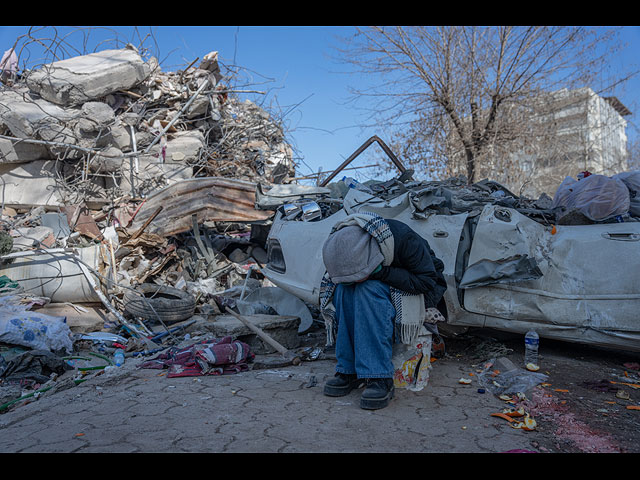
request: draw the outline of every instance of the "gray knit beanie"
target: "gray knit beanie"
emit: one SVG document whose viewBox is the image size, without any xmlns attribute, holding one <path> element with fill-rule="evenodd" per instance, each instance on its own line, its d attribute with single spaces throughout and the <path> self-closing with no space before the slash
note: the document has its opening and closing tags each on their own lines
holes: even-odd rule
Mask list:
<svg viewBox="0 0 640 480">
<path fill-rule="evenodd" d="M 345 283 L 358 282 L 364 280 L 383 262 L 384 258 L 377 241 L 368 233 L 360 227 L 351 225 L 343 227 L 331 234 L 325 242 L 322 253 L 325 267 L 330 278 L 333 283 Z"/>
</svg>

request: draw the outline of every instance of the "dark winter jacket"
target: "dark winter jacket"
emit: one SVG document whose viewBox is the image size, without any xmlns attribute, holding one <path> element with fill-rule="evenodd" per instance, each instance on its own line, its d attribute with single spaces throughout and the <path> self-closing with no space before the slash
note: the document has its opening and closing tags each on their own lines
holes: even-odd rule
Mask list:
<svg viewBox="0 0 640 480">
<path fill-rule="evenodd" d="M 381 270 L 373 274 L 369 278 L 382 281 L 400 290 L 413 294 L 424 294 L 426 308 L 436 307 L 447 288 L 446 282 L 443 274 L 444 266 L 443 262 L 436 257 L 428 242 L 407 225 L 397 220 L 386 219 L 394 238 L 394 259 L 390 266 L 382 266 Z"/>
</svg>

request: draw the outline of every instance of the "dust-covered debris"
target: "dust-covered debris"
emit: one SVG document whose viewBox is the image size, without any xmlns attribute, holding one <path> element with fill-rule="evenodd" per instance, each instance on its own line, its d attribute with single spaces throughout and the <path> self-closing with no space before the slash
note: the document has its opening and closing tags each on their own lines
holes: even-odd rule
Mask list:
<svg viewBox="0 0 640 480">
<path fill-rule="evenodd" d="M 266 262 L 265 240 L 274 211 L 255 209 L 256 185 L 267 189 L 295 178 L 293 155 L 281 124 L 256 103 L 240 99 L 221 70 L 216 50 L 178 72 L 163 72 L 155 58 L 146 58 L 129 44 L 123 49 L 105 50 L 61 60 L 19 73 L 18 62 L 4 65 L 0 86 L 0 181 L 3 195 L 0 222 L 0 341 L 19 350 L 43 349 L 61 358 L 80 377 L 110 370 L 113 352 L 121 347 L 129 358 L 151 355 L 191 337 L 211 336 L 206 324 L 221 314 L 214 298 L 243 298 L 259 287 L 273 287 L 259 271 Z M 5 369 L 0 369 L 0 387 L 6 387 L 13 382 L 2 376 Z M 15 356 L 5 350 L 1 358 L 5 364 Z M 22 387 L 37 389 L 45 382 L 35 381 Z M 21 331 L 12 336 L 11 325 L 18 324 Z M 87 358 L 88 352 L 105 358 Z M 48 372 L 39 372 L 41 381 Z"/>
</svg>

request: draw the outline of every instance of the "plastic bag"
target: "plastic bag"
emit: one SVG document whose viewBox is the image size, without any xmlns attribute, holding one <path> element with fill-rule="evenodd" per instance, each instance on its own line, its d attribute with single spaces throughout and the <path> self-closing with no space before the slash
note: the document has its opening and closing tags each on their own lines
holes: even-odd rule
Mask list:
<svg viewBox="0 0 640 480">
<path fill-rule="evenodd" d="M 483 371 L 477 376 L 480 385 L 490 392 L 497 396 L 504 394 L 514 394 L 521 393 L 526 394 L 539 384 L 543 382 L 549 377 L 545 374 L 533 372 L 517 367 L 504 371 L 496 370 L 496 359 L 492 359 L 485 363 Z"/>
<path fill-rule="evenodd" d="M 625 214 L 629 211 L 630 203 L 629 191 L 625 184 L 619 178 L 612 178 L 602 175 L 590 175 L 578 181 L 570 177 L 566 177 L 557 190 L 554 196 L 553 208 L 560 207 L 567 211 L 577 210 L 588 218 L 594 221 L 601 221 Z"/>
<path fill-rule="evenodd" d="M 66 322 L 66 317 L 59 317 L 43 314 L 36 311 L 30 311 L 23 305 L 19 304 L 19 297 L 11 296 L 0 297 L 0 342 L 28 347 L 39 350 L 47 350 L 52 352 L 65 351 L 72 354 L 73 348 L 72 333 Z"/>
<path fill-rule="evenodd" d="M 625 184 L 629 191 L 630 199 L 629 215 L 640 217 L 640 171 L 636 170 L 637 171 L 623 172 L 614 176 L 611 178 L 619 179 Z"/>
<path fill-rule="evenodd" d="M 411 345 L 399 344 L 394 344 L 394 349 L 392 358 L 392 362 L 394 367 L 394 386 L 397 388 L 405 388 L 412 391 L 420 391 L 428 384 L 431 362 L 432 334 L 423 326 L 417 338 Z"/>
</svg>

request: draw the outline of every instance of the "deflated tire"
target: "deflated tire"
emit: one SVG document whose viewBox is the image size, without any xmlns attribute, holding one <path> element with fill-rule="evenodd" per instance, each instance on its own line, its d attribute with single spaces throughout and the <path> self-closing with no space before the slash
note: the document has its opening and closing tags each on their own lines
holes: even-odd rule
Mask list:
<svg viewBox="0 0 640 480">
<path fill-rule="evenodd" d="M 193 316 L 195 309 L 195 298 L 187 292 L 168 286 L 152 284 L 143 284 L 137 287 L 135 291 L 127 290 L 124 295 L 123 300 L 125 310 L 133 316 L 151 320 L 159 320 L 166 323 L 184 320 Z"/>
</svg>

